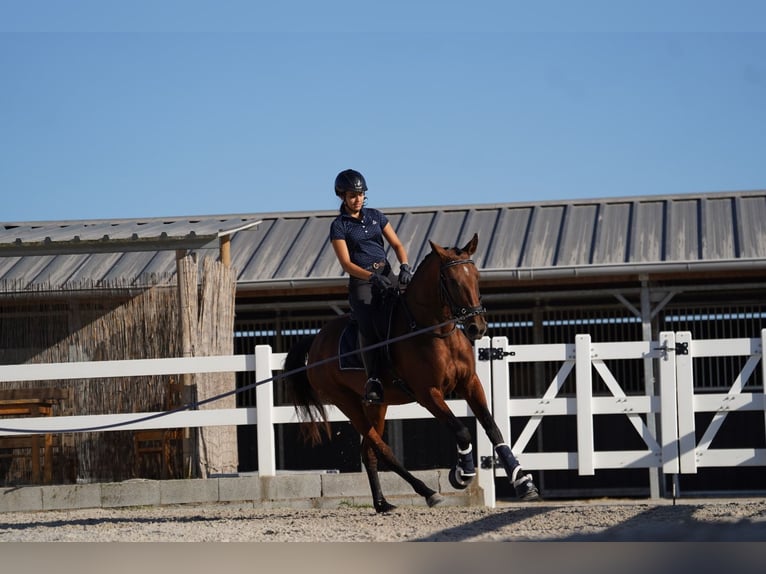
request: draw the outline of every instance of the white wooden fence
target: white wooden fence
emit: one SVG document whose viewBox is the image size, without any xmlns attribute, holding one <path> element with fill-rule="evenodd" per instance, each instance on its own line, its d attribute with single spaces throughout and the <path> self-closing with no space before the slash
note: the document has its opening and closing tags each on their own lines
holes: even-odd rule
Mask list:
<svg viewBox="0 0 766 574">
<path fill-rule="evenodd" d="M 527 422 L 510 447 L 527 470 L 577 470 L 580 475 L 591 475 L 599 468 L 659 468 L 666 474 L 696 473 L 698 468 L 718 466 L 766 466 L 766 448 L 710 449 L 711 443 L 728 413 L 739 411 L 761 411 L 766 419 L 766 393 L 743 391 L 759 362 L 766 381 L 766 367 L 761 359 L 766 333 L 763 329 L 760 338 L 693 340 L 689 332 L 662 332 L 658 341 L 593 343 L 588 335 L 577 335 L 573 344 L 509 345 L 507 337 L 483 338 L 474 345 L 477 356 L 489 354 L 491 360 L 477 362 L 477 371 L 491 403 L 491 410 L 506 440 L 511 437 L 511 417 L 527 417 Z M 255 408 L 188 410 L 169 414 L 147 413 L 0 419 L 0 435 L 58 432 L 82 432 L 257 424 L 259 475 L 276 475 L 275 425 L 298 422 L 292 406 L 274 406 L 271 378 L 283 368 L 284 354 L 272 353 L 270 346 L 257 346 L 252 355 L 0 366 L 0 381 L 63 380 L 191 373 L 254 371 L 257 382 Z M 694 393 L 694 357 L 739 356 L 746 357 L 744 366 L 726 393 Z M 645 449 L 601 452 L 594 449 L 594 415 L 624 414 L 645 443 Z M 551 415 L 576 416 L 577 452 L 527 452 L 527 447 L 544 417 Z M 541 397 L 533 398 L 510 398 L 509 364 L 521 362 L 555 362 L 560 366 Z M 610 360 L 652 361 L 659 381 L 659 395 L 628 396 L 604 362 Z M 479 471 L 486 506 L 495 506 L 495 476 L 504 476 L 504 470 L 498 467 Z M 389 408 L 388 420 L 428 418 L 432 415 L 416 403 Z M 482 429 L 477 430 L 477 460 L 492 459 L 492 447 Z M 713 419 L 697 443 L 694 414 L 700 412 L 714 412 Z M 599 375 L 612 396 L 593 396 L 593 371 Z M 447 402 L 459 418 L 473 415 L 461 399 Z M 575 396 L 557 396 L 569 376 L 575 376 Z M 328 410 L 331 421 L 347 420 L 339 410 L 331 406 Z"/>
</svg>

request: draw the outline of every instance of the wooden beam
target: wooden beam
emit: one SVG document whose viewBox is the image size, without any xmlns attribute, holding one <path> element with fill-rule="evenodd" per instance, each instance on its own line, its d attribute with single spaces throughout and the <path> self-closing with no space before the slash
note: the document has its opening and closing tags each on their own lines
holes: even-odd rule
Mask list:
<svg viewBox="0 0 766 574">
<path fill-rule="evenodd" d="M 231 239 L 231 235 L 223 235 L 219 237 L 220 260 L 223 265 L 228 268 L 231 264 L 231 255 L 230 251 Z"/>
</svg>

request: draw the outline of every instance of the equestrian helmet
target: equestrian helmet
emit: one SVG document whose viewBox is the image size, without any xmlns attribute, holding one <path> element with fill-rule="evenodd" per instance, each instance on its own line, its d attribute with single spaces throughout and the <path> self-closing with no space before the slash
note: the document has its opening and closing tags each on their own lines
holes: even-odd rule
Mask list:
<svg viewBox="0 0 766 574">
<path fill-rule="evenodd" d="M 366 192 L 368 188 L 365 179 L 361 173 L 352 169 L 348 169 L 339 173 L 335 180 L 335 192 L 337 196 L 342 197 L 345 192 L 352 192 L 359 193 Z"/>
</svg>

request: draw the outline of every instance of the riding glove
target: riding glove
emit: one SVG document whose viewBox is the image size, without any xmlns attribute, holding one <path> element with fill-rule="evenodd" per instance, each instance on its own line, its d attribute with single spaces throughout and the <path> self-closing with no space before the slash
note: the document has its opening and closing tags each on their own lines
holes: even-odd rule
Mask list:
<svg viewBox="0 0 766 574">
<path fill-rule="evenodd" d="M 382 291 L 384 291 L 391 288 L 392 286 L 391 280 L 386 276 L 381 274 L 373 273 L 370 279 L 371 284 Z"/>
<path fill-rule="evenodd" d="M 405 263 L 400 266 L 399 281 L 399 285 L 405 286 L 409 284 L 412 278 L 413 274 L 409 265 Z"/>
</svg>

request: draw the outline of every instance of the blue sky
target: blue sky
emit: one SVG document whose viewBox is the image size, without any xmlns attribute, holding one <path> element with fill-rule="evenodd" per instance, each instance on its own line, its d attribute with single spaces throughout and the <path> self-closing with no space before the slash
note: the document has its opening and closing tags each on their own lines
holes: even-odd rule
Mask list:
<svg viewBox="0 0 766 574">
<path fill-rule="evenodd" d="M 766 189 L 766 3 L 753 1 L 496 1 L 276 2 L 142 1 L 0 1 L 0 221 L 138 218 L 337 209 L 332 183 L 337 172 L 352 166 L 368 178 L 370 205 L 381 208 L 478 204 Z"/>
</svg>

